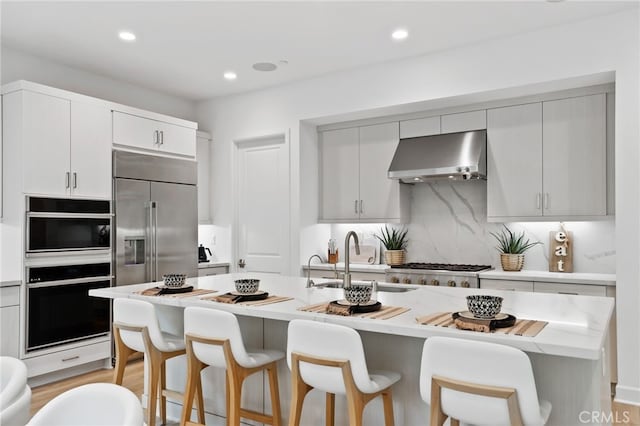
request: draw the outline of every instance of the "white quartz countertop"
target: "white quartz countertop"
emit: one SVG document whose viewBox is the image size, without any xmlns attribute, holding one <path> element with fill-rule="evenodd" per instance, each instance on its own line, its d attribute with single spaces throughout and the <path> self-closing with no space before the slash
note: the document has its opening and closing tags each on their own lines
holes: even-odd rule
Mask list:
<svg viewBox="0 0 640 426">
<path fill-rule="evenodd" d="M 491 271 L 479 272 L 479 279 L 495 279 L 525 281 L 538 281 L 562 283 L 615 286 L 616 284 L 616 274 L 586 273 L 563 273 L 543 271 L 531 270 L 514 271 L 490 270 Z"/>
<path fill-rule="evenodd" d="M 384 274 L 389 265 L 385 264 L 369 265 L 371 264 L 360 264 L 350 263 L 350 271 L 357 272 L 367 272 Z M 334 265 L 327 263 L 313 263 L 309 266 L 311 270 L 334 270 Z M 340 271 L 344 271 L 345 266 L 344 262 L 340 262 L 336 264 L 336 268 Z M 303 270 L 307 270 L 307 264 L 302 265 Z"/>
<path fill-rule="evenodd" d="M 215 261 L 217 262 L 210 261 L 208 262 L 199 262 L 198 265 L 198 269 L 208 268 L 221 267 L 226 267 L 230 266 L 230 262 L 223 262 Z"/>
<path fill-rule="evenodd" d="M 408 312 L 387 320 L 382 320 L 332 315 L 299 311 L 300 307 L 344 298 L 342 290 L 329 288 L 305 288 L 305 278 L 253 273 L 233 273 L 228 274 L 187 279 L 187 284 L 197 288 L 217 290 L 221 294 L 234 290 L 234 279 L 251 277 L 261 279 L 260 288 L 274 295 L 294 297 L 290 301 L 260 306 L 252 306 L 220 303 L 200 299 L 211 295 L 178 298 L 167 296 L 142 296 L 134 292 L 155 286 L 161 283 L 149 283 L 90 290 L 92 296 L 111 298 L 128 297 L 146 300 L 156 304 L 180 307 L 201 306 L 228 311 L 240 315 L 287 321 L 300 318 L 346 325 L 358 330 L 422 338 L 437 335 L 443 335 L 505 344 L 529 352 L 548 354 L 595 360 L 600 358 L 614 305 L 613 298 L 520 292 L 513 292 L 485 289 L 481 293 L 503 296 L 502 310 L 521 318 L 549 321 L 548 325 L 535 337 L 527 337 L 489 333 L 481 333 L 448 328 L 421 325 L 416 322 L 415 317 L 441 312 L 466 310 L 466 295 L 478 293 L 479 289 L 471 289 L 389 284 L 416 289 L 405 293 L 379 292 L 377 298 L 384 305 L 401 306 L 411 308 Z"/>
</svg>

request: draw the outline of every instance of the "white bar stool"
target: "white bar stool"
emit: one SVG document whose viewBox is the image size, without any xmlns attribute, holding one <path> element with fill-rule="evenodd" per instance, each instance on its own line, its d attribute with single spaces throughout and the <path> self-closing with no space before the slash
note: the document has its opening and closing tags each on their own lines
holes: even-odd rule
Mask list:
<svg viewBox="0 0 640 426">
<path fill-rule="evenodd" d="M 113 310 L 114 320 L 113 328 L 116 351 L 116 361 L 114 383 L 121 385 L 126 364 L 129 356 L 137 352 L 143 352 L 148 363 L 148 389 L 147 426 L 154 426 L 156 418 L 156 406 L 158 393 L 161 399 L 160 404 L 161 421 L 166 425 L 166 396 L 181 399 L 183 394 L 177 392 L 173 392 L 166 389 L 166 376 L 165 361 L 171 358 L 185 354 L 185 344 L 182 336 L 177 336 L 164 332 L 160 328 L 154 305 L 146 301 L 118 298 L 114 302 Z M 204 408 L 201 388 L 198 388 L 198 415 L 200 423 L 204 423 Z"/>
<path fill-rule="evenodd" d="M 32 393 L 30 388 L 27 384 L 27 368 L 24 362 L 18 359 L 6 356 L 0 357 L 0 425 L 11 426 L 23 426 L 27 423 L 29 416 L 31 397 Z"/>
<path fill-rule="evenodd" d="M 244 345 L 240 328 L 236 317 L 231 313 L 207 308 L 187 307 L 184 314 L 184 324 L 186 347 L 188 362 L 188 376 L 183 405 L 181 424 L 186 424 L 189 420 L 195 390 L 200 384 L 200 371 L 208 366 L 226 369 L 226 393 L 227 425 L 239 425 L 241 417 L 276 426 L 281 425 L 280 400 L 277 373 L 277 361 L 284 358 L 284 352 L 272 350 L 252 350 L 248 352 Z M 264 370 L 268 373 L 270 388 L 272 414 L 268 415 L 250 410 L 241 408 L 242 392 L 242 384 L 248 376 Z"/>
<path fill-rule="evenodd" d="M 423 400 L 430 405 L 430 426 L 441 426 L 449 416 L 452 426 L 458 426 L 460 422 L 478 425 L 545 425 L 551 411 L 551 404 L 546 401 L 539 401 L 530 360 L 524 352 L 518 349 L 498 344 L 443 337 L 431 337 L 426 340 L 423 350 L 420 379 L 420 392 Z"/>
<path fill-rule="evenodd" d="M 304 398 L 309 391 L 315 388 L 326 393 L 326 425 L 334 425 L 335 403 L 335 394 L 346 395 L 348 406 L 350 426 L 362 426 L 363 411 L 367 403 L 381 394 L 383 400 L 385 421 L 385 426 L 394 426 L 391 386 L 400 379 L 400 374 L 393 372 L 368 372 L 364 351 L 360 335 L 353 329 L 343 326 L 306 320 L 294 320 L 289 323 L 288 333 L 287 360 L 292 373 L 292 397 L 289 424 L 298 426 L 300 422 Z"/>
<path fill-rule="evenodd" d="M 128 389 L 114 384 L 106 383 L 93 383 L 71 389 L 57 396 L 36 413 L 28 424 L 30 426 L 49 426 L 54 425 L 77 426 L 104 426 L 108 425 L 143 426 L 143 411 L 138 397 Z"/>
</svg>

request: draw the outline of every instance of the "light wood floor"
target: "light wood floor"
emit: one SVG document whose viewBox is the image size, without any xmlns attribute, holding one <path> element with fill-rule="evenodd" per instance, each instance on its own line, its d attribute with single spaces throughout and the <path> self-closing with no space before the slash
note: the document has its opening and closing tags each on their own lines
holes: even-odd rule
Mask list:
<svg viewBox="0 0 640 426">
<path fill-rule="evenodd" d="M 105 382 L 112 382 L 113 378 L 113 370 L 108 370 L 104 369 L 72 378 L 38 387 L 32 389 L 31 415 L 35 414 L 39 409 L 56 396 L 72 388 L 90 383 Z M 137 360 L 129 363 L 125 371 L 123 385 L 140 397 L 143 392 L 144 366 L 142 360 Z M 612 406 L 615 420 L 617 420 L 617 424 L 640 426 L 640 407 L 622 404 L 614 402 Z"/>
</svg>

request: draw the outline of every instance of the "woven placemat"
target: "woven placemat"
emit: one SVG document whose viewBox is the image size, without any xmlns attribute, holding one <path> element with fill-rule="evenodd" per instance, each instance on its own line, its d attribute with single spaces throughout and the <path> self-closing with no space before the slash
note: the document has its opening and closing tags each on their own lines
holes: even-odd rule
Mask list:
<svg viewBox="0 0 640 426">
<path fill-rule="evenodd" d="M 513 327 L 501 328 L 489 331 L 488 328 L 482 327 L 478 327 L 478 329 L 469 331 L 498 333 L 521 336 L 528 337 L 534 337 L 549 323 L 545 321 L 541 321 L 524 319 L 517 319 Z M 425 316 L 417 317 L 416 320 L 419 324 L 452 328 L 458 328 L 452 316 L 452 312 L 441 312 Z"/>
<path fill-rule="evenodd" d="M 168 294 L 161 294 L 162 288 L 158 287 L 151 288 L 136 292 L 134 293 L 146 296 L 158 296 L 178 298 L 192 297 L 207 294 L 216 293 L 216 290 L 196 289 L 189 292 L 182 293 Z"/>
<path fill-rule="evenodd" d="M 293 300 L 293 297 L 286 297 L 282 296 L 270 295 L 265 300 L 247 301 L 242 302 L 234 301 L 220 300 L 220 296 L 206 297 L 201 300 L 208 300 L 217 302 L 222 303 L 232 303 L 241 305 L 254 306 L 260 306 L 287 301 L 289 300 Z"/>
<path fill-rule="evenodd" d="M 391 306 L 385 306 L 383 305 L 381 309 L 376 312 L 352 314 L 348 316 L 353 317 L 375 319 L 389 319 L 402 314 L 410 310 L 410 308 Z M 332 314 L 335 315 L 336 313 L 332 312 L 328 312 L 328 307 L 330 302 L 324 302 L 322 303 L 304 306 L 297 309 L 301 311 Z M 341 315 L 345 314 L 337 314 Z"/>
</svg>

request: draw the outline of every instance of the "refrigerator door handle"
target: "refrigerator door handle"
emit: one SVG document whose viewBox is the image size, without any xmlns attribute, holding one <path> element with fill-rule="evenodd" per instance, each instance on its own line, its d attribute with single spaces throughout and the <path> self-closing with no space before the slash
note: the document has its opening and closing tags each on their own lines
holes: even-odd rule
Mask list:
<svg viewBox="0 0 640 426">
<path fill-rule="evenodd" d="M 148 210 L 148 223 L 145 240 L 146 240 L 147 261 L 145 267 L 145 281 L 150 282 L 154 281 L 153 272 L 154 253 L 153 242 L 153 202 L 150 201 L 147 206 Z"/>
<path fill-rule="evenodd" d="M 158 203 L 154 201 L 151 202 L 154 217 L 153 226 L 153 246 L 154 268 L 154 281 L 158 281 L 161 279 L 158 275 L 158 256 L 157 237 L 158 215 Z"/>
</svg>

